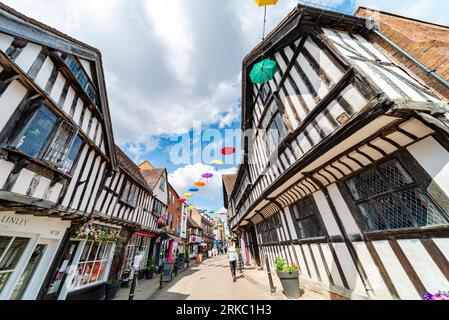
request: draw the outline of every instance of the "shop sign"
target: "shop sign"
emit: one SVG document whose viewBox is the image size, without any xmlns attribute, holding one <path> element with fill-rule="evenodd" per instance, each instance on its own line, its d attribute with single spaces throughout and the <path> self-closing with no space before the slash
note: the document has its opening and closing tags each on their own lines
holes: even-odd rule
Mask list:
<svg viewBox="0 0 449 320">
<path fill-rule="evenodd" d="M 2 212 L 0 215 L 0 231 L 18 232 L 25 233 L 38 234 L 41 238 L 52 239 L 61 239 L 64 235 L 65 231 L 70 227 L 70 222 L 52 218 L 44 217 L 36 217 L 28 215 L 18 215 L 12 212 Z"/>
</svg>

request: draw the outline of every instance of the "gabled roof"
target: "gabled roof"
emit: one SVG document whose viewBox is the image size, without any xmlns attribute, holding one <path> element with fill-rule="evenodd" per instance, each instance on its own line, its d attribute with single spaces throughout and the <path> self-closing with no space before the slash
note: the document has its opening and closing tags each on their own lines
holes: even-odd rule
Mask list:
<svg viewBox="0 0 449 320">
<path fill-rule="evenodd" d="M 139 168 L 118 146 L 115 146 L 115 150 L 118 166 L 123 170 L 129 175 L 144 188 L 151 192 L 151 189 L 145 180 Z"/>
<path fill-rule="evenodd" d="M 237 178 L 237 174 L 226 174 L 222 176 L 222 179 L 225 193 L 227 194 L 228 198 L 230 197 L 234 188 L 235 183 Z"/>
<path fill-rule="evenodd" d="M 200 229 L 202 230 L 202 226 L 201 228 L 193 219 L 188 216 L 187 217 L 187 226 L 190 227 Z"/>
<path fill-rule="evenodd" d="M 153 189 L 155 188 L 157 183 L 160 179 L 162 175 L 166 172 L 166 169 L 164 168 L 154 168 L 156 169 L 148 170 L 141 170 L 141 172 L 145 180 L 151 189 Z"/>
<path fill-rule="evenodd" d="M 117 165 L 114 140 L 106 86 L 101 52 L 97 49 L 78 40 L 73 38 L 62 32 L 43 23 L 29 17 L 0 2 L 0 31 L 39 44 L 70 54 L 75 55 L 81 58 L 95 63 L 95 69 L 98 80 L 99 105 L 105 126 L 106 145 L 113 168 L 116 169 Z"/>
</svg>

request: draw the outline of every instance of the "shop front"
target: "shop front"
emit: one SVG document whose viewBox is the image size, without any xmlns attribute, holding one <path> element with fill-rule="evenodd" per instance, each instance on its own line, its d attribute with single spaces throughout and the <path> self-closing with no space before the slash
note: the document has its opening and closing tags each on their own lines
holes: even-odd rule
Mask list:
<svg viewBox="0 0 449 320">
<path fill-rule="evenodd" d="M 36 298 L 51 265 L 63 237 L 70 226 L 70 222 L 64 221 L 58 218 L 41 217 L 37 217 L 29 215 L 19 215 L 14 212 L 0 212 L 0 300 L 32 300 Z"/>
<path fill-rule="evenodd" d="M 116 226 L 94 221 L 94 222 L 72 230 L 70 238 L 64 249 L 60 262 L 47 290 L 44 299 L 73 300 L 77 299 L 81 300 L 86 299 L 101 299 L 104 294 L 104 286 L 107 282 L 110 269 L 116 246 L 120 239 L 120 228 Z"/>
<path fill-rule="evenodd" d="M 190 236 L 189 247 L 189 259 L 195 259 L 197 255 L 203 252 L 203 249 L 201 245 L 202 241 L 202 236 L 192 235 Z"/>
<path fill-rule="evenodd" d="M 139 232 L 135 232 L 132 236 L 127 245 L 126 254 L 126 260 L 123 267 L 124 271 L 131 270 L 132 265 L 135 257 L 138 253 L 142 253 L 143 258 L 142 258 L 140 266 L 140 271 L 144 270 L 147 266 L 149 261 L 153 258 L 152 249 L 153 248 L 152 243 L 156 239 L 157 235 L 151 233 Z M 143 273 L 139 271 L 139 278 L 143 277 Z"/>
</svg>

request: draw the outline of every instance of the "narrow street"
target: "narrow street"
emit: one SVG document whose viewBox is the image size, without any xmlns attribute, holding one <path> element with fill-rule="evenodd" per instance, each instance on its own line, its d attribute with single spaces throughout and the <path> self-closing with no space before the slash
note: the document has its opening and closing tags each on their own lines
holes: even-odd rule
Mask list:
<svg viewBox="0 0 449 320">
<path fill-rule="evenodd" d="M 276 299 L 270 293 L 264 291 L 242 277 L 239 271 L 237 271 L 238 278 L 236 283 L 233 283 L 226 254 L 221 256 L 208 259 L 200 265 L 187 270 L 179 280 L 172 285 L 168 285 L 161 293 L 157 292 L 149 299 L 162 300 L 271 300 Z"/>
</svg>

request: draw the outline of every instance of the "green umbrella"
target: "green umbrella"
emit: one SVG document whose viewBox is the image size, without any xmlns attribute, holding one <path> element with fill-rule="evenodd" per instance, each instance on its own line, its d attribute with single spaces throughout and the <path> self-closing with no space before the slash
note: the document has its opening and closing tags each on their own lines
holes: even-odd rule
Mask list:
<svg viewBox="0 0 449 320">
<path fill-rule="evenodd" d="M 266 59 L 254 65 L 254 66 L 250 74 L 251 81 L 255 84 L 263 84 L 274 78 L 273 77 L 277 70 L 277 66 L 276 62 L 268 59 Z"/>
</svg>

